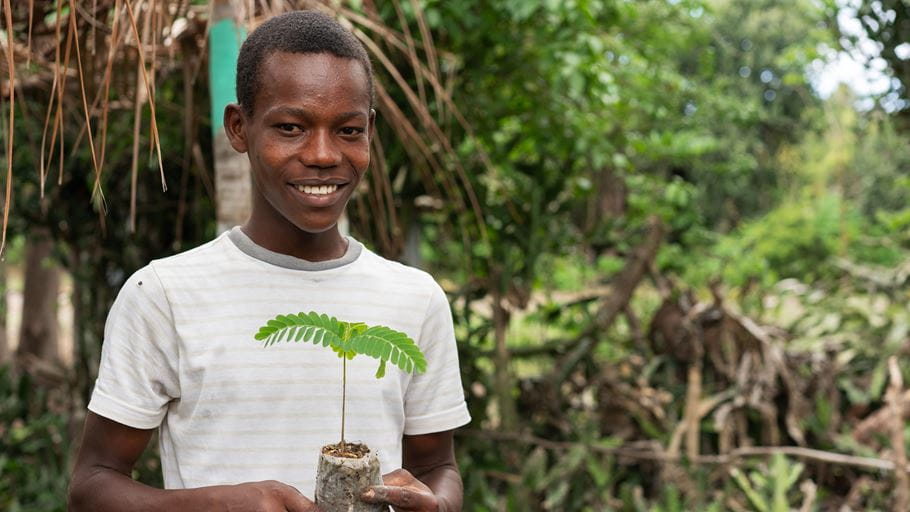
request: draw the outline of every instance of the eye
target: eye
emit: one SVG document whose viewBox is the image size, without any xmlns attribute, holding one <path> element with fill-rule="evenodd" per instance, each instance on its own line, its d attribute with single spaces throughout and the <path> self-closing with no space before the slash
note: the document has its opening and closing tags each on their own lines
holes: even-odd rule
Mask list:
<svg viewBox="0 0 910 512">
<path fill-rule="evenodd" d="M 275 128 L 282 132 L 286 134 L 298 134 L 302 132 L 302 128 L 298 125 L 290 123 L 280 123 L 275 125 Z"/>
<path fill-rule="evenodd" d="M 349 136 L 356 136 L 362 134 L 365 130 L 359 127 L 347 126 L 349 127 L 343 127 L 340 131 L 342 135 Z"/>
</svg>

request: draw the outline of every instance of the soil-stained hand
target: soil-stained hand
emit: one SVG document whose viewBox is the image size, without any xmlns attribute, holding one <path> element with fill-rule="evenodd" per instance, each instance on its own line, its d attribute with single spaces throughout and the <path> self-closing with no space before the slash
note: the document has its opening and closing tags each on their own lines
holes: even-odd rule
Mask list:
<svg viewBox="0 0 910 512">
<path fill-rule="evenodd" d="M 383 486 L 373 486 L 362 494 L 362 500 L 371 503 L 383 503 L 393 506 L 397 512 L 438 512 L 438 500 L 429 487 L 423 483 L 406 470 L 399 469 L 383 476 Z"/>
<path fill-rule="evenodd" d="M 241 512 L 320 512 L 318 506 L 299 492 L 296 488 L 277 481 L 264 481 L 239 484 L 227 487 L 227 491 L 220 495 L 226 510 Z"/>
</svg>

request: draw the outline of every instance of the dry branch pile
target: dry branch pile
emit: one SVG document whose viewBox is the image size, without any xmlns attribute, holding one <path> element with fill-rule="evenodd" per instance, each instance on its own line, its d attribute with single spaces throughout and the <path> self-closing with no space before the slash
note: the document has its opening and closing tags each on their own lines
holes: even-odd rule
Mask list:
<svg viewBox="0 0 910 512">
<path fill-rule="evenodd" d="M 614 363 L 598 363 L 592 348 L 569 373 L 562 374 L 559 365 L 573 351 L 564 344 L 546 344 L 512 352 L 514 358 L 551 356 L 555 362 L 548 377 L 525 379 L 520 385 L 519 407 L 527 421 L 519 431 L 473 431 L 464 435 L 470 439 L 509 441 L 533 454 L 542 449 L 559 462 L 579 448 L 602 465 L 626 468 L 622 474 L 654 475 L 638 488 L 647 496 L 659 495 L 662 489 L 675 488 L 691 499 L 722 503 L 725 510 L 749 510 L 754 504 L 749 496 L 755 483 L 742 470 L 783 455 L 803 464 L 779 466 L 795 475 L 789 495 L 806 510 L 822 509 L 863 510 L 884 505 L 893 510 L 905 510 L 908 469 L 903 442 L 910 392 L 904 390 L 897 355 L 887 361 L 874 351 L 860 356 L 833 333 L 821 336 L 807 349 L 801 336 L 817 327 L 813 324 L 779 327 L 747 317 L 715 287 L 712 300 L 699 301 L 690 293 L 677 293 L 668 286 L 644 336 L 635 337 L 630 321 L 624 335 L 634 340 L 631 354 Z M 839 294 L 831 292 L 827 302 L 818 300 L 820 291 L 804 287 L 800 313 L 811 320 L 817 307 L 827 310 L 829 319 Z M 490 477 L 527 486 L 535 479 L 525 467 L 513 473 L 499 472 Z M 567 471 L 590 476 L 591 469 L 580 462 Z M 593 344 L 608 343 L 607 327 L 598 330 Z M 869 390 L 863 401 L 845 390 L 854 387 Z M 729 493 L 724 490 L 731 481 L 742 487 L 742 493 Z M 910 345 L 904 338 L 898 352 L 906 353 Z M 666 286 L 667 280 L 652 274 L 654 281 Z M 549 492 L 538 486 L 542 500 Z"/>
</svg>

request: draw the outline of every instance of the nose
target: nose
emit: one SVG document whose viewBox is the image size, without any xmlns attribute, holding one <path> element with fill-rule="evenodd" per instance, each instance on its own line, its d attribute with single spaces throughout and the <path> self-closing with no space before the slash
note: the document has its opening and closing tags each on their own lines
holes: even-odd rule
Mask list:
<svg viewBox="0 0 910 512">
<path fill-rule="evenodd" d="M 327 168 L 336 166 L 341 164 L 342 158 L 342 154 L 330 130 L 319 129 L 312 131 L 309 137 L 306 137 L 301 150 L 300 159 L 303 164 L 307 166 L 323 168 Z"/>
</svg>

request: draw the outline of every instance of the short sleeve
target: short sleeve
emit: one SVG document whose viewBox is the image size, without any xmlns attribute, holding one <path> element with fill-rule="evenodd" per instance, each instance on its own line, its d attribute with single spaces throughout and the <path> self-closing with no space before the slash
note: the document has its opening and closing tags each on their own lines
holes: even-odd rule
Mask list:
<svg viewBox="0 0 910 512">
<path fill-rule="evenodd" d="M 98 375 L 88 409 L 99 415 L 134 428 L 149 429 L 158 427 L 166 413 L 169 402 L 180 397 L 178 373 L 178 344 L 170 307 L 161 283 L 152 267 L 147 265 L 130 277 L 122 287 L 109 313 L 105 327 L 101 359 Z"/>
<path fill-rule="evenodd" d="M 417 435 L 450 430 L 470 422 L 470 417 L 464 398 L 452 318 L 448 303 L 442 289 L 434 281 L 434 288 L 420 334 L 417 341 L 427 360 L 427 371 L 412 378 L 405 396 L 405 435 Z"/>
</svg>

